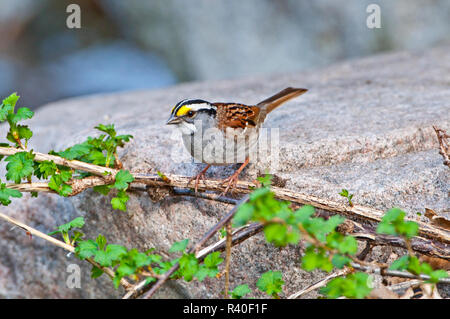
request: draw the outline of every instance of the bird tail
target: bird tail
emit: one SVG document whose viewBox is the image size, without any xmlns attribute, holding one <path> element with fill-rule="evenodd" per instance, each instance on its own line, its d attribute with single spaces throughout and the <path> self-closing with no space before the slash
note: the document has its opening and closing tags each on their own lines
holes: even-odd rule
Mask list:
<svg viewBox="0 0 450 319">
<path fill-rule="evenodd" d="M 264 110 L 265 115 L 266 115 L 282 104 L 294 98 L 307 92 L 307 89 L 301 88 L 295 88 L 289 87 L 272 96 L 264 100 L 257 104 L 257 106 L 261 108 L 260 109 Z"/>
</svg>

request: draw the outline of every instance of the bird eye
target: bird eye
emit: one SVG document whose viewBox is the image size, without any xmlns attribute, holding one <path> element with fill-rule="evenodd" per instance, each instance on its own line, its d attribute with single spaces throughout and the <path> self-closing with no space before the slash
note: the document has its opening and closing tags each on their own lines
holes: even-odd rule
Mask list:
<svg viewBox="0 0 450 319">
<path fill-rule="evenodd" d="M 187 116 L 189 117 L 193 117 L 195 113 L 194 111 L 188 111 Z"/>
</svg>

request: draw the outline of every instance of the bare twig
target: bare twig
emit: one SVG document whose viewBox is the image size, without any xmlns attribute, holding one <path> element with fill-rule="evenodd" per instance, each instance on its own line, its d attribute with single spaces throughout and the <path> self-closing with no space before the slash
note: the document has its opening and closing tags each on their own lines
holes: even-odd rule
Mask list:
<svg viewBox="0 0 450 319">
<path fill-rule="evenodd" d="M 118 171 L 118 170 L 113 169 L 87 163 L 75 160 L 68 160 L 59 156 L 51 155 L 32 151 L 35 156 L 33 160 L 39 162 L 48 161 L 53 161 L 55 164 L 64 166 L 69 167 L 75 170 L 79 170 L 87 172 L 99 176 L 104 176 L 110 174 L 114 176 Z M 4 155 L 6 156 L 13 155 L 19 152 L 23 152 L 25 150 L 16 148 L 8 147 L 0 147 L 0 155 Z"/>
<path fill-rule="evenodd" d="M 345 268 L 343 269 L 338 271 L 332 274 L 313 284 L 287 297 L 287 299 L 296 299 L 304 295 L 305 294 L 322 287 L 326 285 L 329 281 L 337 277 L 339 277 L 347 274 L 351 272 L 351 268 Z"/>
<path fill-rule="evenodd" d="M 438 139 L 440 151 L 439 152 L 442 156 L 444 160 L 443 164 L 449 167 L 450 167 L 450 147 L 449 143 L 446 139 L 450 139 L 450 135 L 446 133 L 443 129 L 438 128 L 434 125 L 433 127 L 436 133 Z"/>
<path fill-rule="evenodd" d="M 315 207 L 343 215 L 353 220 L 361 220 L 379 223 L 384 215 L 384 212 L 373 208 L 355 204 L 352 208 L 344 203 L 297 192 L 277 187 L 270 187 L 276 198 L 304 205 L 311 205 Z M 189 177 L 174 175 L 166 175 L 169 181 L 165 183 L 158 175 L 144 174 L 139 173 L 133 174 L 136 183 L 140 183 L 155 187 L 171 186 L 181 188 L 194 187 L 194 181 L 189 182 Z M 426 223 L 416 220 L 412 220 L 419 224 L 419 235 L 428 238 L 446 243 L 450 243 L 450 233 Z M 198 190 L 204 190 L 223 191 L 224 187 L 219 180 L 200 180 L 198 186 Z M 234 190 L 236 193 L 247 194 L 252 192 L 257 185 L 255 183 L 243 181 L 238 181 Z"/>
<path fill-rule="evenodd" d="M 248 195 L 239 201 L 237 205 L 234 206 L 232 210 L 228 213 L 200 239 L 201 240 L 195 244 L 191 249 L 189 249 L 188 253 L 197 253 L 198 251 L 206 242 L 209 239 L 218 231 L 231 220 L 237 211 L 240 205 L 245 202 L 249 199 Z M 150 289 L 143 297 L 147 299 L 152 297 L 156 290 L 160 288 L 170 277 L 179 267 L 179 263 L 176 263 L 173 267 L 168 270 Z"/>
<path fill-rule="evenodd" d="M 229 292 L 229 278 L 230 272 L 231 254 L 232 240 L 232 236 L 231 221 L 226 224 L 226 249 L 225 270 L 225 284 L 224 299 L 228 299 L 229 295 L 228 290 Z"/>
<path fill-rule="evenodd" d="M 232 245 L 233 246 L 237 245 L 258 233 L 263 229 L 262 224 L 254 223 L 254 224 L 243 226 L 234 230 L 233 232 Z M 197 252 L 195 256 L 200 261 L 204 259 L 207 255 L 213 252 L 220 251 L 224 251 L 226 247 L 226 238 L 222 238 L 222 239 L 215 243 Z M 146 284 L 145 279 L 132 287 L 122 298 L 125 299 L 135 298 L 141 295 Z"/>
<path fill-rule="evenodd" d="M 304 205 L 308 204 L 318 208 L 344 215 L 350 219 L 355 220 L 361 220 L 373 222 L 380 222 L 385 212 L 373 208 L 359 205 L 349 206 L 344 203 L 297 192 L 277 187 L 270 188 L 274 193 L 276 198 Z M 70 161 L 58 156 L 51 155 L 34 152 L 36 161 L 53 161 L 57 164 L 84 171 L 98 176 L 98 178 L 93 177 L 89 179 L 83 179 L 78 181 L 79 185 L 73 184 L 77 190 L 73 192 L 74 194 L 87 188 L 112 182 L 118 170 L 113 169 L 74 160 Z M 132 173 L 134 179 L 134 183 L 140 184 L 144 184 L 151 187 L 164 187 L 193 188 L 195 183 L 191 178 L 177 175 L 164 175 L 164 179 L 157 174 Z M 448 244 L 450 244 L 450 233 L 421 221 L 414 220 L 419 226 L 419 235 L 428 238 Z M 198 184 L 198 190 L 211 190 L 220 192 L 224 191 L 225 187 L 221 181 L 217 180 L 200 180 Z M 247 194 L 251 192 L 257 185 L 251 182 L 238 181 L 234 190 L 236 193 Z M 11 155 L 24 150 L 7 147 L 0 147 L 0 155 Z M 35 191 L 44 186 L 41 183 L 38 188 L 34 188 Z"/>
<path fill-rule="evenodd" d="M 382 269 L 378 267 L 374 267 L 373 265 L 368 266 L 366 265 L 360 265 L 356 263 L 351 263 L 351 267 L 368 273 L 372 273 L 383 276 L 387 276 L 396 277 L 416 279 L 424 280 L 428 280 L 431 278 L 427 275 L 415 275 L 409 272 L 401 271 L 396 270 Z M 450 284 L 450 278 L 446 277 L 448 278 L 443 278 L 439 279 L 439 283 L 445 283 Z"/>
<path fill-rule="evenodd" d="M 8 222 L 17 226 L 23 229 L 27 232 L 34 236 L 39 237 L 57 246 L 69 251 L 73 253 L 75 252 L 75 248 L 72 246 L 54 238 L 33 228 L 2 213 L 0 213 L 0 217 Z"/>
</svg>

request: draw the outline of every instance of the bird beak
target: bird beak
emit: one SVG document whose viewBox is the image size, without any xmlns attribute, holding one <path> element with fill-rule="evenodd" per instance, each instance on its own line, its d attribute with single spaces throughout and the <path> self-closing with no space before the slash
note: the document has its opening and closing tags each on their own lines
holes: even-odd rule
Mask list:
<svg viewBox="0 0 450 319">
<path fill-rule="evenodd" d="M 166 125 L 168 125 L 179 124 L 181 121 L 181 119 L 176 117 L 172 115 L 168 120 L 166 123 Z"/>
</svg>

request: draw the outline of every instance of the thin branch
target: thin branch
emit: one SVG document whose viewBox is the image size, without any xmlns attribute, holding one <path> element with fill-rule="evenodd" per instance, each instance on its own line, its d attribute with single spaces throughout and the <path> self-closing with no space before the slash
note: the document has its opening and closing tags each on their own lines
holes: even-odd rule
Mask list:
<svg viewBox="0 0 450 319">
<path fill-rule="evenodd" d="M 188 253 L 197 253 L 198 251 L 207 241 L 209 239 L 226 224 L 231 220 L 237 211 L 241 204 L 249 200 L 249 196 L 247 195 L 239 201 L 239 203 L 233 207 L 233 209 L 228 213 L 200 239 L 201 240 L 195 244 L 192 248 L 188 250 Z M 163 277 L 158 280 L 143 297 L 147 299 L 152 297 L 156 291 L 158 289 L 162 286 L 179 267 L 179 263 L 178 262 L 164 274 Z"/>
<path fill-rule="evenodd" d="M 96 176 L 91 176 L 80 179 L 72 179 L 66 183 L 72 186 L 72 192 L 67 196 L 69 197 L 74 196 L 82 192 L 87 189 L 97 186 L 105 185 L 110 184 L 114 181 L 114 177 L 110 175 L 102 177 Z M 17 190 L 23 192 L 42 192 L 57 193 L 49 187 L 47 182 L 34 182 L 30 183 L 24 183 L 16 184 L 10 183 L 6 184 L 6 187 Z"/>
<path fill-rule="evenodd" d="M 449 143 L 446 139 L 450 139 L 450 135 L 446 133 L 443 129 L 437 128 L 436 126 L 432 126 L 435 131 L 438 139 L 440 151 L 439 152 L 442 156 L 444 160 L 443 164 L 449 167 L 450 167 L 450 147 Z"/>
<path fill-rule="evenodd" d="M 226 224 L 226 249 L 225 270 L 225 285 L 224 298 L 227 299 L 229 298 L 229 278 L 230 272 L 231 254 L 232 240 L 232 236 L 231 221 Z"/>
<path fill-rule="evenodd" d="M 39 237 L 57 246 L 69 251 L 73 253 L 75 252 L 75 248 L 72 246 L 54 238 L 46 234 L 41 232 L 38 230 L 33 228 L 2 213 L 0 213 L 0 217 L 8 222 L 17 226 L 23 229 L 27 232 L 34 236 Z"/>
<path fill-rule="evenodd" d="M 51 243 L 72 253 L 76 252 L 75 251 L 75 247 L 48 235 L 19 221 L 4 214 L 0 212 L 0 217 L 10 223 L 19 227 L 23 229 L 30 234 L 43 239 Z M 107 267 L 103 267 L 92 259 L 87 257 L 86 261 L 87 261 L 94 266 L 101 269 L 112 279 L 113 279 L 115 275 L 113 270 Z M 129 289 L 133 286 L 128 281 L 122 278 L 120 282 L 125 289 Z"/>
<path fill-rule="evenodd" d="M 296 192 L 277 187 L 271 187 L 276 198 L 304 205 L 308 204 L 318 208 L 344 215 L 351 219 L 375 222 L 380 222 L 384 212 L 373 208 L 359 205 L 350 206 L 343 203 Z M 52 161 L 56 164 L 87 172 L 96 175 L 84 179 L 71 181 L 74 190 L 72 196 L 88 188 L 113 182 L 118 170 L 73 160 L 67 160 L 61 157 L 36 152 L 32 152 L 35 156 L 34 160 L 38 162 L 47 161 Z M 167 174 L 163 180 L 159 175 L 134 173 L 134 183 L 147 185 L 147 187 L 167 187 L 192 188 L 194 182 L 188 177 Z M 448 232 L 434 227 L 429 224 L 414 220 L 419 226 L 419 236 L 442 242 L 446 248 L 450 242 L 450 236 Z M 30 183 L 26 184 L 9 184 L 8 187 L 24 191 L 41 191 L 46 192 L 50 191 L 46 183 Z M 229 213 L 233 212 L 232 216 L 228 215 L 204 236 L 197 245 L 192 248 L 190 252 L 197 252 L 211 236 L 227 223 L 223 220 L 233 216 L 238 205 Z M 224 191 L 221 181 L 214 180 L 199 180 L 198 190 Z M 179 268 L 178 263 L 164 275 L 150 290 L 145 297 L 151 297 L 156 290 Z M 256 183 L 239 181 L 234 191 L 241 194 L 247 194 L 257 187 Z M 441 153 L 446 161 L 448 151 L 441 137 L 448 138 L 445 133 L 438 135 L 444 131 L 435 128 L 441 147 Z M 23 152 L 22 148 L 0 147 L 0 155 L 12 155 L 18 152 Z M 205 195 L 210 199 L 215 199 L 209 195 Z M 248 199 L 247 195 L 244 199 Z"/>
<path fill-rule="evenodd" d="M 385 212 L 373 208 L 359 205 L 350 206 L 345 203 L 296 192 L 275 186 L 270 189 L 274 192 L 276 198 L 304 205 L 309 205 L 329 211 L 344 215 L 353 220 L 363 220 L 373 222 L 380 222 Z M 113 169 L 74 160 L 70 161 L 58 156 L 34 152 L 35 156 L 35 161 L 53 161 L 57 164 L 69 167 L 73 169 L 85 171 L 101 177 L 100 179 L 80 180 L 78 190 L 81 191 L 87 188 L 112 182 L 118 170 Z M 164 175 L 164 179 L 157 174 L 131 173 L 135 179 L 133 183 L 144 184 L 151 187 L 165 187 L 194 188 L 195 181 L 188 177 L 176 175 Z M 428 238 L 440 241 L 450 245 L 450 234 L 444 230 L 434 227 L 434 226 L 420 221 L 414 220 L 419 226 L 419 235 Z M 198 190 L 209 190 L 223 192 L 226 188 L 220 180 L 200 180 L 198 186 Z M 238 181 L 234 190 L 236 193 L 243 194 L 251 193 L 254 188 L 258 186 L 254 182 Z M 11 155 L 24 150 L 9 147 L 0 147 L 0 155 Z"/>
<path fill-rule="evenodd" d="M 284 200 L 304 205 L 311 205 L 318 208 L 341 214 L 351 219 L 360 220 L 379 223 L 384 215 L 383 211 L 369 207 L 356 204 L 352 207 L 344 203 L 297 192 L 277 187 L 271 187 L 271 189 L 277 199 Z M 157 175 L 137 173 L 132 173 L 136 183 L 140 183 L 155 187 L 160 187 L 169 186 L 183 188 L 194 188 L 194 181 L 189 182 L 189 177 L 174 175 L 166 175 L 168 180 L 164 181 Z M 419 227 L 419 235 L 425 237 L 446 243 L 450 243 L 450 235 L 447 231 L 437 228 L 432 225 L 417 220 L 407 219 L 418 223 Z M 225 188 L 219 180 L 200 180 L 198 186 L 198 190 L 210 190 L 222 192 Z M 255 183 L 243 181 L 238 181 L 234 190 L 237 194 L 250 194 L 257 185 Z"/>
<path fill-rule="evenodd" d="M 87 163 L 81 161 L 73 160 L 68 160 L 62 157 L 58 156 L 41 153 L 33 151 L 34 161 L 39 162 L 48 161 L 52 161 L 56 164 L 71 168 L 75 170 L 79 170 L 87 172 L 99 176 L 104 176 L 110 174 L 114 176 L 119 171 L 117 170 Z M 0 155 L 8 156 L 13 155 L 19 152 L 24 152 L 24 150 L 22 149 L 10 147 L 0 147 Z"/>
<path fill-rule="evenodd" d="M 425 280 L 429 280 L 430 276 L 422 274 L 420 275 L 415 275 L 409 272 L 401 271 L 396 270 L 382 269 L 378 267 L 374 267 L 373 265 L 368 266 L 366 265 L 360 265 L 356 263 L 351 263 L 351 267 L 368 273 L 372 273 L 383 276 L 399 277 L 404 278 L 416 279 Z M 450 278 L 446 277 L 448 278 L 443 278 L 439 279 L 439 283 L 443 283 L 450 284 Z"/>
<path fill-rule="evenodd" d="M 339 277 L 347 274 L 351 272 L 351 268 L 345 268 L 343 269 L 338 271 L 330 275 L 311 285 L 287 297 L 287 299 L 296 299 L 304 295 L 305 294 L 322 287 L 327 285 L 328 282 L 337 277 Z"/>
</svg>

